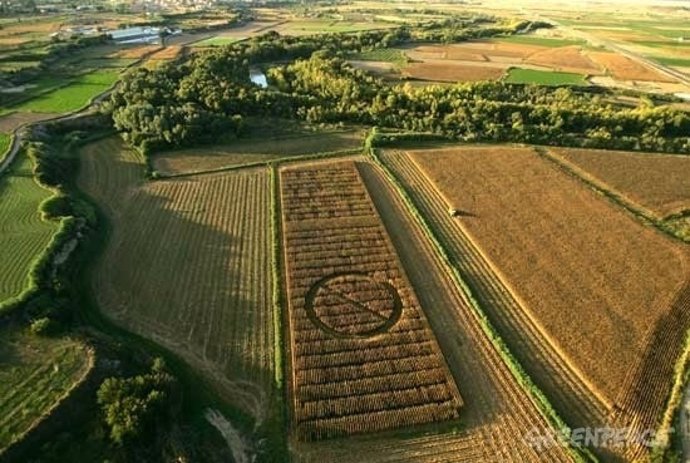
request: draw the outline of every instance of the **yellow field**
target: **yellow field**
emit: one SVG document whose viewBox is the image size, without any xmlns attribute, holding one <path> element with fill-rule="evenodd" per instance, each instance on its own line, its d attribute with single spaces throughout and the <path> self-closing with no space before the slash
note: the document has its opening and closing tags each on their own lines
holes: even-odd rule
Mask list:
<svg viewBox="0 0 690 463">
<path fill-rule="evenodd" d="M 690 156 L 664 155 L 665 154 L 557 148 L 550 151 L 598 182 L 660 218 L 690 209 Z"/>
<path fill-rule="evenodd" d="M 688 324 L 687 307 L 690 302 L 690 268 L 687 249 L 675 244 L 661 234 L 640 224 L 527 148 L 476 147 L 411 152 L 412 158 L 446 198 L 447 205 L 460 211 L 456 220 L 518 300 L 530 321 L 539 328 L 534 334 L 561 355 L 610 411 L 617 410 L 613 419 L 617 425 L 635 425 L 645 429 L 653 428 L 664 406 L 672 372 Z"/>
</svg>

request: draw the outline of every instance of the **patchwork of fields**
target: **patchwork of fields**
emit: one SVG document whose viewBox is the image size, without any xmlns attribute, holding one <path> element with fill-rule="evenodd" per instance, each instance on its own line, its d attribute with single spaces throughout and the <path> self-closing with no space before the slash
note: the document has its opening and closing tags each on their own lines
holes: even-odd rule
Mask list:
<svg viewBox="0 0 690 463">
<path fill-rule="evenodd" d="M 445 150 L 413 152 L 413 159 L 428 178 L 415 181 L 435 183 L 443 194 L 442 210 L 451 207 L 460 211 L 456 233 L 466 234 L 496 275 L 506 286 L 523 312 L 514 314 L 517 331 L 502 331 L 508 340 L 522 333 L 536 338 L 551 354 L 541 354 L 545 364 L 567 361 L 561 367 L 563 379 L 533 376 L 544 383 L 562 382 L 571 384 L 545 385 L 546 391 L 574 389 L 586 396 L 589 388 L 592 398 L 583 397 L 584 405 L 568 397 L 558 400 L 559 394 L 553 395 L 561 407 L 578 407 L 565 414 L 575 421 L 602 420 L 615 407 L 622 423 L 636 422 L 652 426 L 664 405 L 665 391 L 669 390 L 673 363 L 682 343 L 684 322 L 674 331 L 667 323 L 670 317 L 683 319 L 688 295 L 687 253 L 668 239 L 641 225 L 550 165 L 529 149 L 483 148 L 462 148 Z M 518 345 L 530 352 L 530 340 L 522 340 Z M 495 319 L 498 326 L 509 327 L 509 321 Z M 630 275 L 655 275 L 655 279 L 635 278 Z M 597 348 L 604 338 L 607 348 L 604 353 Z M 529 354 L 530 362 L 539 361 L 539 355 Z M 392 158 L 397 164 L 401 155 Z"/>
<path fill-rule="evenodd" d="M 462 402 L 458 390 L 412 289 L 353 163 L 288 169 L 281 172 L 281 181 L 290 322 L 293 412 L 297 436 L 310 439 L 382 430 L 418 424 L 456 419 Z"/>
</svg>

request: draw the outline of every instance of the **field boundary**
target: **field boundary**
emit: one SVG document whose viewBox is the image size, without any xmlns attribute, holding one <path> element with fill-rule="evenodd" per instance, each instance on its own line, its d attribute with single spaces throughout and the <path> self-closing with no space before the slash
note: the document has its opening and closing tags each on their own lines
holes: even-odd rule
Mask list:
<svg viewBox="0 0 690 463">
<path fill-rule="evenodd" d="M 644 225 L 650 226 L 666 236 L 684 243 L 690 243 L 690 237 L 687 238 L 675 232 L 673 228 L 665 222 L 673 217 L 670 216 L 665 218 L 657 218 L 651 213 L 646 211 L 642 206 L 637 204 L 612 190 L 611 187 L 600 181 L 594 179 L 585 171 L 576 166 L 554 153 L 551 149 L 541 146 L 534 146 L 535 150 L 540 157 L 552 163 L 568 175 L 576 179 L 595 192 L 603 196 L 616 206 L 623 209 Z M 682 218 L 686 215 L 681 212 L 678 217 Z"/>
<path fill-rule="evenodd" d="M 405 205 L 414 217 L 437 251 L 455 283 L 466 297 L 483 330 L 521 387 L 528 395 L 539 411 L 562 437 L 564 442 L 569 442 L 568 436 L 570 428 L 557 413 L 545 395 L 534 383 L 514 356 L 493 326 L 467 284 L 462 278 L 459 271 L 450 258 L 445 248 L 431 225 L 421 213 L 414 202 L 395 175 L 379 157 L 376 153 L 376 149 L 372 147 L 369 152 L 376 165 L 380 166 L 388 179 L 401 196 Z M 581 462 L 598 460 L 588 449 L 567 445 L 568 449 L 575 460 Z"/>
</svg>

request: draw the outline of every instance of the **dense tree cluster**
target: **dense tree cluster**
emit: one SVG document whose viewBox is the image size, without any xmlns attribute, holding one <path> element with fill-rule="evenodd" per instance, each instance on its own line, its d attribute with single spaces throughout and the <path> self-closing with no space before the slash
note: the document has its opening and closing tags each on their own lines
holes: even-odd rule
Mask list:
<svg viewBox="0 0 690 463">
<path fill-rule="evenodd" d="M 486 82 L 439 86 L 416 87 L 408 84 L 394 85 L 352 67 L 340 57 L 347 52 L 396 44 L 408 40 L 417 32 L 400 27 L 392 31 L 379 31 L 350 35 L 328 35 L 304 38 L 284 37 L 272 33 L 245 43 L 198 55 L 186 62 L 151 70 L 142 69 L 129 76 L 112 98 L 114 124 L 135 144 L 158 148 L 216 141 L 220 135 L 240 136 L 243 127 L 242 115 L 266 115 L 302 119 L 311 122 L 348 122 L 416 132 L 426 132 L 466 141 L 510 141 L 592 147 L 690 152 L 690 119 L 687 114 L 664 107 L 645 105 L 635 108 L 617 106 L 601 95 L 585 90 L 514 85 L 497 82 Z M 275 64 L 266 71 L 270 88 L 261 88 L 249 82 L 249 66 L 278 61 L 286 64 Z M 529 27 L 521 23 L 509 27 Z"/>
<path fill-rule="evenodd" d="M 162 360 L 157 359 L 149 373 L 127 378 L 108 377 L 101 385 L 97 394 L 99 403 L 101 407 L 113 441 L 119 444 L 132 440 L 144 439 L 152 431 L 155 423 L 164 417 L 163 411 L 175 385 L 175 379 L 166 371 Z"/>
</svg>

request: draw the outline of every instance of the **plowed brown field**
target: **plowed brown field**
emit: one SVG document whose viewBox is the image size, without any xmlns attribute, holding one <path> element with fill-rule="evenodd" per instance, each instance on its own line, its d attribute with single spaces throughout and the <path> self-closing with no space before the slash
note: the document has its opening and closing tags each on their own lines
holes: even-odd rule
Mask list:
<svg viewBox="0 0 690 463">
<path fill-rule="evenodd" d="M 621 80 L 642 81 L 667 82 L 676 82 L 676 80 L 660 73 L 633 60 L 624 56 L 615 53 L 605 52 L 589 52 L 588 55 L 596 63 L 608 70 L 614 78 Z"/>
<path fill-rule="evenodd" d="M 495 80 L 501 78 L 504 74 L 506 69 L 502 67 L 475 65 L 438 61 L 429 61 L 422 63 L 413 63 L 407 66 L 402 70 L 402 74 L 411 78 L 430 81 L 459 82 L 490 80 Z"/>
</svg>

